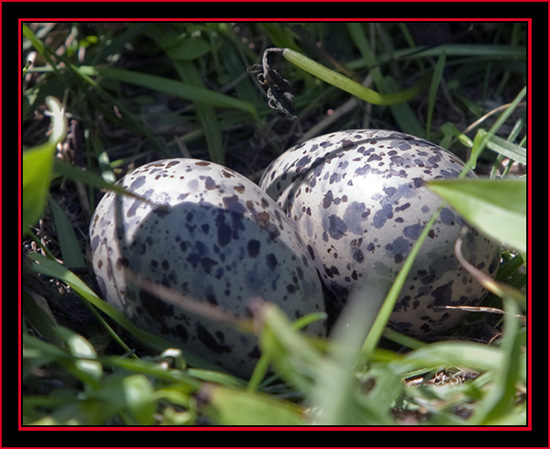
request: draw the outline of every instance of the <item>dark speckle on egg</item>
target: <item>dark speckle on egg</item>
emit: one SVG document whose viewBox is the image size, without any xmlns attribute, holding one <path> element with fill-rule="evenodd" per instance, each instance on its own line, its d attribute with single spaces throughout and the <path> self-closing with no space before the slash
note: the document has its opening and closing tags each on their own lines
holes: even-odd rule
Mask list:
<svg viewBox="0 0 550 449">
<path fill-rule="evenodd" d="M 197 324 L 197 337 L 200 342 L 211 351 L 218 354 L 228 353 L 228 354 L 232 353 L 232 349 L 227 345 L 221 344 L 208 330 L 204 325 Z M 221 335 L 223 336 L 223 332 Z"/>
<path fill-rule="evenodd" d="M 247 245 L 247 248 L 248 256 L 254 258 L 258 256 L 260 251 L 260 243 L 259 241 L 255 239 L 250 239 Z"/>
<path fill-rule="evenodd" d="M 328 231 L 331 238 L 337 240 L 341 238 L 345 234 L 347 230 L 347 226 L 345 222 L 341 218 L 336 215 L 330 215 L 329 218 L 329 227 Z"/>
</svg>

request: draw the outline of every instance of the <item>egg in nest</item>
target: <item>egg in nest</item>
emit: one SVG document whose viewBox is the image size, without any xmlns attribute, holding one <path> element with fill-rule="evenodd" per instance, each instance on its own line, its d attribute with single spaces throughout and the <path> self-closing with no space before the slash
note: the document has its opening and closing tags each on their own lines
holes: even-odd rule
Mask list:
<svg viewBox="0 0 550 449">
<path fill-rule="evenodd" d="M 282 208 L 295 225 L 332 297 L 326 309 L 341 309 L 354 289 L 362 285 L 367 296 L 370 286 L 374 290 L 389 289 L 423 228 L 443 201 L 424 184 L 426 180 L 456 178 L 464 167 L 464 163 L 450 152 L 430 142 L 399 132 L 383 130 L 347 130 L 319 136 L 291 148 L 276 159 L 265 171 L 259 184 Z M 405 333 L 420 337 L 448 330 L 463 320 L 465 312 L 447 309 L 443 306 L 477 306 L 485 295 L 484 289 L 459 263 L 454 253 L 454 245 L 463 227 L 468 227 L 463 236 L 462 252 L 468 262 L 494 278 L 500 259 L 500 246 L 474 230 L 449 206 L 445 206 L 423 245 L 404 285 L 389 322 L 390 326 Z M 467 176 L 477 176 L 471 170 Z"/>
<path fill-rule="evenodd" d="M 157 334 L 238 375 L 249 377 L 260 354 L 255 337 L 238 331 L 233 325 L 191 312 L 141 287 L 135 280 L 136 276 L 160 284 L 188 297 L 216 306 L 240 318 L 251 317 L 247 307 L 251 299 L 259 297 L 277 304 L 292 320 L 312 312 L 325 311 L 321 284 L 310 257 L 293 225 L 271 198 L 256 185 L 240 174 L 214 163 L 193 159 L 166 159 L 143 165 L 121 179 L 117 184 L 147 201 L 109 191 L 100 201 L 91 220 L 90 241 L 94 271 L 104 299 L 119 309 L 138 326 Z M 327 328 L 322 320 L 308 325 L 307 331 L 316 335 L 324 336 Z"/>
</svg>

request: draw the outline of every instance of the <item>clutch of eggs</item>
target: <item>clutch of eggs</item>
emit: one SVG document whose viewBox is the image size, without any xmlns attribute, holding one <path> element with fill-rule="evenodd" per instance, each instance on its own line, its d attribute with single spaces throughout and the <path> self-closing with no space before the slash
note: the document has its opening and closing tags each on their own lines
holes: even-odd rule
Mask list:
<svg viewBox="0 0 550 449">
<path fill-rule="evenodd" d="M 428 141 L 395 131 L 377 130 L 348 130 L 320 136 L 295 146 L 278 157 L 265 171 L 259 185 L 273 198 L 295 225 L 324 283 L 332 297 L 327 304 L 327 311 L 340 309 L 354 288 L 362 286 L 367 301 L 369 290 L 389 289 L 418 236 L 442 201 L 424 185 L 424 180 L 456 178 L 464 167 L 464 163 L 450 152 Z M 443 306 L 470 306 L 479 304 L 485 293 L 481 285 L 466 272 L 454 255 L 454 245 L 463 227 L 468 228 L 463 237 L 462 254 L 471 264 L 490 276 L 496 275 L 500 257 L 500 245 L 491 241 L 467 225 L 454 210 L 447 206 L 442 210 L 414 263 L 390 319 L 390 325 L 397 330 L 420 337 L 449 330 L 463 320 L 465 312 L 447 309 Z M 467 176 L 476 176 L 471 170 Z"/>
<path fill-rule="evenodd" d="M 311 312 L 326 311 L 337 313 L 354 290 L 360 287 L 369 301 L 369 290 L 389 289 L 416 239 L 442 201 L 423 184 L 429 179 L 456 178 L 465 164 L 451 153 L 427 141 L 398 132 L 379 130 L 348 130 L 320 136 L 287 150 L 266 169 L 258 186 L 236 172 L 216 164 L 194 159 L 168 159 L 146 164 L 122 178 L 118 185 L 146 200 L 108 192 L 99 202 L 90 224 L 90 241 L 94 271 L 103 297 L 120 310 L 137 325 L 159 335 L 240 376 L 249 377 L 260 354 L 255 336 L 242 333 L 229 323 L 190 311 L 185 307 L 142 288 L 135 281 L 136 277 L 158 283 L 186 296 L 221 308 L 237 317 L 249 317 L 248 302 L 257 296 L 277 304 L 292 320 Z M 463 320 L 464 311 L 444 309 L 448 305 L 478 305 L 486 291 L 465 271 L 454 255 L 454 245 L 459 235 L 463 238 L 462 253 L 468 261 L 488 275 L 495 276 L 500 258 L 500 247 L 467 225 L 453 209 L 444 207 L 417 257 L 390 319 L 390 326 L 419 338 L 448 330 Z M 326 323 L 319 321 L 310 324 L 305 331 L 318 336 L 326 335 Z M 329 294 L 324 300 L 321 281 Z"/>
</svg>

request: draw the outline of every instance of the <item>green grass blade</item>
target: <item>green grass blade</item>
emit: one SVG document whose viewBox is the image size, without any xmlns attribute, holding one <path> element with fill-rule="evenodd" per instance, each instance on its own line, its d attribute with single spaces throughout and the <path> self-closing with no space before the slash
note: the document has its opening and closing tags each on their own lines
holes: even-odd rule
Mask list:
<svg viewBox="0 0 550 449">
<path fill-rule="evenodd" d="M 122 313 L 100 298 L 77 276 L 69 270 L 55 261 L 50 260 L 38 254 L 30 254 L 28 257 L 36 262 L 28 266 L 31 271 L 56 278 L 66 283 L 81 297 L 104 313 L 141 340 L 149 343 L 149 346 L 153 347 L 158 350 L 163 350 L 171 345 L 165 340 L 145 332 L 138 328 L 126 318 Z"/>
<path fill-rule="evenodd" d="M 175 30 L 168 28 L 162 28 L 157 26 L 150 29 L 147 35 L 159 45 L 166 53 L 171 60 L 182 82 L 191 86 L 196 86 L 198 89 L 207 90 L 202 80 L 202 78 L 193 60 L 211 51 L 211 45 L 205 40 L 198 38 L 190 38 L 182 39 Z M 202 103 L 204 102 L 194 101 L 195 110 L 208 146 L 209 154 L 211 160 L 217 163 L 224 164 L 225 160 L 225 153 L 223 145 L 221 131 L 216 112 L 213 105 Z"/>
<path fill-rule="evenodd" d="M 376 105 L 393 105 L 407 101 L 415 97 L 423 87 L 423 83 L 415 85 L 411 88 L 399 92 L 385 93 L 380 93 L 366 87 L 337 72 L 331 70 L 306 57 L 295 51 L 286 48 L 282 51 L 284 58 L 298 67 L 322 80 L 347 92 L 363 100 Z"/>
<path fill-rule="evenodd" d="M 69 219 L 64 211 L 53 198 L 50 197 L 49 202 L 53 215 L 55 223 L 63 260 L 65 266 L 70 269 L 85 267 L 85 261 L 79 246 L 77 238 Z"/>
<path fill-rule="evenodd" d="M 438 90 L 442 79 L 443 71 L 445 67 L 446 58 L 446 54 L 443 52 L 439 57 L 435 67 L 432 79 L 429 90 L 428 97 L 428 105 L 426 123 L 426 127 L 425 138 L 430 141 L 431 131 L 431 127 L 434 109 L 435 102 Z"/>
<path fill-rule="evenodd" d="M 473 162 L 475 162 L 488 143 L 497 132 L 516 109 L 527 93 L 526 91 L 526 87 L 523 87 L 514 100 L 510 104 L 500 115 L 495 122 L 487 132 L 477 133 L 472 146 L 472 152 Z"/>
<path fill-rule="evenodd" d="M 505 60 L 503 61 L 517 60 L 522 61 L 526 59 L 527 55 L 525 46 L 517 45 L 472 44 L 453 43 L 449 44 L 444 44 L 429 48 L 421 46 L 396 50 L 393 55 L 380 55 L 380 63 L 385 63 L 392 59 L 399 60 L 403 60 L 439 57 L 443 52 L 449 57 L 467 57 L 488 58 L 492 60 Z M 360 65 L 358 61 L 349 66 Z"/>
<path fill-rule="evenodd" d="M 55 173 L 65 178 L 75 182 L 79 182 L 98 189 L 99 190 L 104 189 L 111 190 L 118 194 L 127 195 L 146 202 L 150 201 L 127 190 L 116 184 L 106 181 L 98 174 L 71 165 L 61 160 L 56 158 L 53 163 Z"/>
<path fill-rule="evenodd" d="M 490 135 L 487 144 L 487 148 L 498 153 L 503 156 L 511 159 L 523 164 L 527 164 L 527 152 L 526 148 L 512 143 L 498 136 L 494 135 Z M 478 132 L 484 139 L 488 132 L 482 129 L 481 128 Z"/>
<path fill-rule="evenodd" d="M 52 60 L 51 55 L 53 54 L 49 48 L 37 37 L 27 25 L 23 24 L 22 28 L 23 36 L 28 39 L 36 50 L 48 63 L 53 71 L 65 82 L 58 69 L 54 61 Z"/>
<path fill-rule="evenodd" d="M 326 425 L 381 424 L 390 424 L 389 413 L 390 403 L 383 401 L 375 403 L 367 401 L 360 401 L 360 387 L 356 373 L 363 368 L 357 365 L 359 353 L 367 333 L 371 327 L 385 294 L 385 290 L 376 294 L 370 290 L 367 298 L 362 290 L 354 294 L 342 312 L 331 334 L 327 350 L 327 354 L 320 363 L 315 381 L 315 385 L 310 395 L 311 401 L 314 409 L 323 411 L 315 419 L 315 424 Z"/>
<path fill-rule="evenodd" d="M 451 342 L 442 342 L 434 343 L 413 351 L 404 356 L 403 358 L 390 362 L 397 374 L 406 377 L 412 372 L 419 373 L 445 367 L 460 366 L 468 367 L 480 371 L 495 371 L 501 368 L 503 355 L 501 351 L 497 348 L 477 343 L 453 341 Z"/>
<path fill-rule="evenodd" d="M 215 110 L 213 106 L 199 102 L 195 102 L 196 112 L 201 125 L 208 145 L 209 155 L 212 161 L 223 165 L 225 162 L 225 150 L 223 146 L 221 130 Z M 198 71 L 194 63 L 190 61 L 185 62 L 175 61 L 174 64 L 178 73 L 183 81 L 200 89 L 206 89 Z"/>
<path fill-rule="evenodd" d="M 129 70 L 112 68 L 81 67 L 80 70 L 88 76 L 101 76 L 109 79 L 138 85 L 191 101 L 209 105 L 215 107 L 228 108 L 241 110 L 249 113 L 254 117 L 258 117 L 256 107 L 248 102 L 220 93 L 179 81 L 167 78 Z"/>
<path fill-rule="evenodd" d="M 262 354 L 266 354 L 278 374 L 290 384 L 294 386 L 300 391 L 307 393 L 311 390 L 321 359 L 321 354 L 306 337 L 297 331 L 290 321 L 278 307 L 271 303 L 261 302 L 253 312 L 263 324 L 259 341 Z"/>
<path fill-rule="evenodd" d="M 401 93 L 395 93 L 389 94 L 386 92 L 396 92 L 398 88 L 396 81 L 392 78 L 383 76 L 379 65 L 379 61 L 374 54 L 364 32 L 362 24 L 356 23 L 348 23 L 347 26 L 348 31 L 353 41 L 361 53 L 366 66 L 370 68 L 369 72 L 372 77 L 377 88 L 382 91 L 384 96 L 396 96 L 399 98 Z M 390 104 L 391 111 L 400 129 L 407 133 L 420 137 L 425 137 L 424 129 L 417 118 L 414 112 L 406 102 L 415 97 L 423 88 L 428 78 L 419 81 L 413 88 L 406 90 L 411 96 L 407 95 L 400 98 L 402 100 L 384 104 Z"/>
<path fill-rule="evenodd" d="M 392 312 L 394 308 L 401 289 L 404 284 L 416 257 L 419 252 L 424 241 L 426 239 L 431 228 L 439 216 L 440 208 L 434 214 L 425 226 L 406 259 L 390 289 L 374 322 L 362 347 L 360 357 L 360 364 L 364 365 L 369 360 L 377 345 L 383 333 Z"/>
<path fill-rule="evenodd" d="M 25 319 L 39 335 L 49 341 L 57 344 L 61 344 L 61 339 L 59 335 L 56 331 L 57 321 L 46 300 L 43 296 L 24 285 L 23 288 L 21 300 L 21 304 L 24 312 Z"/>
<path fill-rule="evenodd" d="M 424 128 L 417 117 L 417 115 L 407 102 L 401 103 L 389 106 L 393 116 L 399 127 L 404 132 L 424 139 Z M 386 89 L 394 91 L 397 89 L 397 83 L 390 77 L 386 77 L 384 80 L 384 84 Z"/>
<path fill-rule="evenodd" d="M 128 110 L 123 104 L 110 94 L 94 80 L 89 76 L 98 74 L 93 68 L 83 66 L 78 68 L 67 59 L 60 55 L 60 57 L 66 65 L 76 77 L 92 89 L 101 99 L 105 103 L 112 107 L 116 106 L 118 111 L 117 115 L 122 115 L 122 122 L 137 133 L 147 137 L 164 157 L 170 157 L 169 153 L 162 142 L 155 136 L 151 133 L 149 129 Z"/>
<path fill-rule="evenodd" d="M 464 219 L 484 233 L 498 241 L 506 242 L 520 251 L 525 252 L 527 239 L 526 206 L 527 196 L 525 179 L 500 179 L 496 180 L 484 179 L 464 179 L 460 180 L 435 180 L 427 182 L 429 188 L 448 202 Z"/>
<path fill-rule="evenodd" d="M 484 399 L 477 406 L 472 419 L 476 424 L 507 424 L 507 416 L 513 409 L 516 396 L 516 384 L 520 381 L 521 373 L 525 371 L 525 366 L 521 363 L 522 359 L 521 349 L 522 343 L 521 327 L 520 322 L 515 316 L 519 313 L 519 308 L 515 300 L 511 298 L 505 298 L 505 308 L 506 312 L 503 339 L 501 345 L 501 362 L 497 370 L 495 370 L 495 381 L 490 391 Z"/>
</svg>

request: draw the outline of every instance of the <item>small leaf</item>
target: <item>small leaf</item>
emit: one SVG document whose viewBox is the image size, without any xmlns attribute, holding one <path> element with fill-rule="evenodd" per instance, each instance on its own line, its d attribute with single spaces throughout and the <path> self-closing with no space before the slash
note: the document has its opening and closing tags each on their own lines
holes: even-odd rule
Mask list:
<svg viewBox="0 0 550 449">
<path fill-rule="evenodd" d="M 153 388 L 149 380 L 143 375 L 138 374 L 126 377 L 122 381 L 123 394 L 124 402 L 128 411 L 132 414 L 134 419 L 141 425 L 151 425 L 154 421 L 154 415 L 156 408 L 156 403 L 153 399 Z"/>
<path fill-rule="evenodd" d="M 42 216 L 49 187 L 51 176 L 52 157 L 55 147 L 49 142 L 45 144 L 23 152 L 23 202 L 22 206 L 23 210 L 23 229 L 26 230 L 28 226 L 35 224 Z"/>
<path fill-rule="evenodd" d="M 27 228 L 37 222 L 42 216 L 49 188 L 51 177 L 52 167 L 56 145 L 63 140 L 66 134 L 66 124 L 64 116 L 64 112 L 59 102 L 54 97 L 47 97 L 46 101 L 50 110 L 52 118 L 52 126 L 50 138 L 47 142 L 27 150 L 23 152 L 23 172 L 22 176 L 23 198 L 22 210 L 23 214 L 22 223 L 24 232 L 26 232 Z"/>
<path fill-rule="evenodd" d="M 204 384 L 199 393 L 199 397 L 203 402 L 205 411 L 217 424 L 226 425 L 298 425 L 305 424 L 300 407 L 287 401 L 276 399 L 272 396 L 221 387 L 211 384 Z"/>
<path fill-rule="evenodd" d="M 62 326 L 58 326 L 57 331 L 61 337 L 65 340 L 67 346 L 70 353 L 74 358 L 71 364 L 66 367 L 80 379 L 96 388 L 98 387 L 103 373 L 101 364 L 96 360 L 97 355 L 92 345 L 85 338 L 73 331 Z"/>
<path fill-rule="evenodd" d="M 526 252 L 526 197 L 526 179 L 501 179 L 497 180 L 481 179 L 463 179 L 461 180 L 435 180 L 427 182 L 429 188 L 445 200 L 472 225 L 493 239 L 504 242 L 522 252 Z"/>
</svg>

